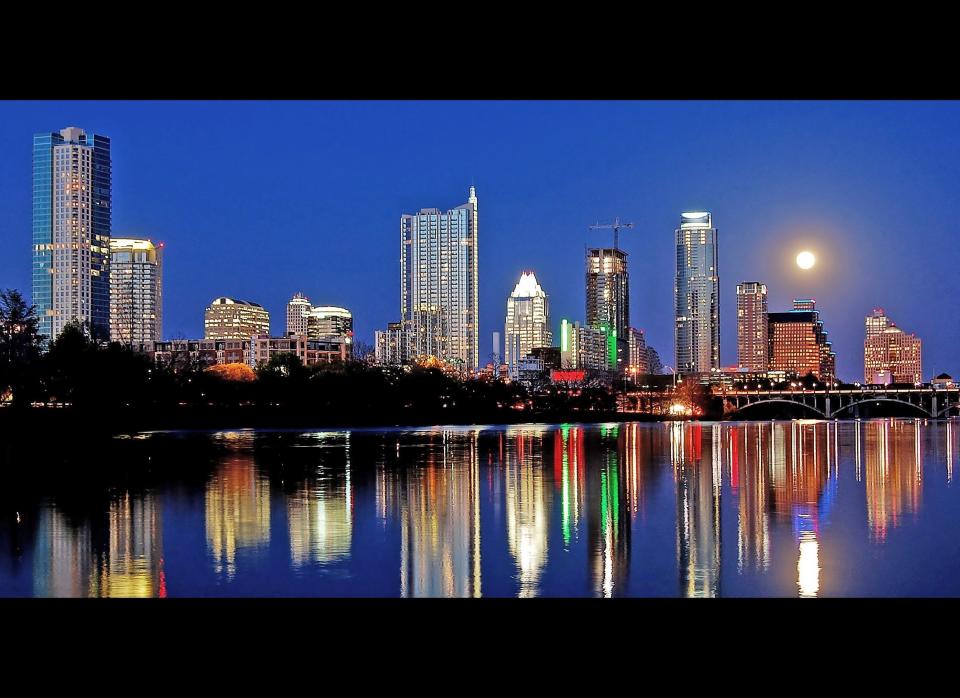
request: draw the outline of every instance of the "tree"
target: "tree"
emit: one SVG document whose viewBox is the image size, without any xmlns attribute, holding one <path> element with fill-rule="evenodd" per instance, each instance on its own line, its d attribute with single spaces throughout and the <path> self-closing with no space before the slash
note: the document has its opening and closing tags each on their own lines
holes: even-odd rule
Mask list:
<svg viewBox="0 0 960 698">
<path fill-rule="evenodd" d="M 35 306 L 27 304 L 20 292 L 14 289 L 0 290 L 0 395 L 10 389 L 14 404 L 22 404 L 30 401 L 28 386 L 32 384 L 43 345 L 43 338 L 39 331 L 39 321 Z"/>
</svg>

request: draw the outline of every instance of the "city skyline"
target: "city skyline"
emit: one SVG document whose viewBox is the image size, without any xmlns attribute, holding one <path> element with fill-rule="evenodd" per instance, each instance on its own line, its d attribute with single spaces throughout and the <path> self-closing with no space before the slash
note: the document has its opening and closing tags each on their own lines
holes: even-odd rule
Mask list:
<svg viewBox="0 0 960 698">
<path fill-rule="evenodd" d="M 631 324 L 646 330 L 648 344 L 670 355 L 670 256 L 667 252 L 677 212 L 702 208 L 721 218 L 723 269 L 720 294 L 730 299 L 739 278 L 762 278 L 770 287 L 770 308 L 788 307 L 790 297 L 815 297 L 832 334 L 840 376 L 849 381 L 861 373 L 862 317 L 880 304 L 922 337 L 937 337 L 924 348 L 925 377 L 958 370 L 951 355 L 958 333 L 958 318 L 943 306 L 958 284 L 936 261 L 935 211 L 952 197 L 946 179 L 937 180 L 929 152 L 959 145 L 947 132 L 960 115 L 955 105 L 907 104 L 599 104 L 470 104 L 490 116 L 514 139 L 529 128 L 532 114 L 565 114 L 558 129 L 565 134 L 589 115 L 609 113 L 622 137 L 626 113 L 664 133 L 667 113 L 679 117 L 678 133 L 689 133 L 693 115 L 724 115 L 742 137 L 744 126 L 733 117 L 764 127 L 756 140 L 773 146 L 768 158 L 753 144 L 749 160 L 766 172 L 782 215 L 771 215 L 770 193 L 743 192 L 753 187 L 743 158 L 729 160 L 709 178 L 677 178 L 695 145 L 660 147 L 654 159 L 600 178 L 611 188 L 603 197 L 592 183 L 551 172 L 538 183 L 528 170 L 543 159 L 547 137 L 515 156 L 527 179 L 518 188 L 516 172 L 486 156 L 443 167 L 443 174 L 423 171 L 417 159 L 417 183 L 390 182 L 396 193 L 366 208 L 379 221 L 426 204 L 455 202 L 471 180 L 485 195 L 485 218 L 480 291 L 481 347 L 497 325 L 497 309 L 520 268 L 535 265 L 544 286 L 550 288 L 555 317 L 580 318 L 584 290 L 573 273 L 584 245 L 593 241 L 588 224 L 620 213 L 638 225 L 620 244 L 631 256 Z M 388 243 L 395 225 L 362 225 L 372 245 L 348 234 L 343 241 L 319 222 L 333 220 L 329 214 L 317 218 L 313 230 L 300 230 L 281 207 L 272 206 L 273 217 L 258 217 L 261 238 L 239 233 L 229 217 L 171 180 L 172 192 L 148 183 L 171 177 L 172 154 L 147 168 L 137 166 L 155 153 L 148 128 L 135 125 L 177 111 L 196 115 L 201 123 L 224 112 L 217 104 L 11 104 L 14 126 L 4 134 L 11 156 L 0 172 L 6 203 L 1 216 L 11 250 L 22 249 L 30 213 L 28 136 L 72 124 L 112 139 L 115 236 L 148 235 L 168 242 L 165 276 L 165 336 L 201 337 L 202 307 L 221 294 L 260 302 L 278 319 L 295 289 L 353 310 L 359 339 L 370 343 L 374 330 L 397 318 L 388 303 L 395 294 L 395 247 Z M 453 113 L 461 119 L 438 136 L 443 145 L 478 119 L 458 104 L 292 104 L 237 104 L 241 123 L 268 122 L 282 112 L 294 121 L 311 114 L 322 122 L 352 114 L 368 129 L 383 111 L 399 114 L 406 126 Z M 838 176 L 853 172 L 843 153 L 863 155 L 879 134 L 897 130 L 902 143 L 873 161 L 885 178 L 872 196 L 863 176 L 840 184 L 837 196 Z M 277 202 L 282 191 L 256 176 L 250 161 L 226 159 L 242 166 L 224 176 L 245 185 L 238 209 L 252 211 Z M 192 169 L 181 176 L 198 191 L 225 186 L 204 178 L 238 126 L 223 119 L 223 132 L 193 154 Z M 310 235 L 332 251 L 328 259 L 301 253 L 306 271 L 283 269 L 270 249 L 302 246 Z M 721 303 L 721 367 L 736 364 L 735 307 Z M 31 288 L 24 255 L 10 254 L 0 264 L 1 286 Z M 344 176 L 327 194 L 313 194 L 316 207 L 331 210 L 336 194 L 354 188 L 366 197 L 364 181 Z M 783 133 L 788 126 L 801 134 L 823 162 L 791 152 L 784 160 Z M 609 137 L 592 128 L 572 147 L 590 161 Z M 795 253 L 809 246 L 817 255 L 819 265 L 807 273 L 791 268 Z M 279 154 L 260 153 L 261 162 L 284 168 L 294 153 L 281 147 Z M 714 128 L 716 161 L 731 153 L 731 139 L 720 137 Z M 925 122 L 934 134 L 918 141 L 910 128 L 914 117 Z M 883 191 L 897 199 L 894 182 L 906 187 L 896 209 L 878 198 Z M 223 251 L 222 271 L 209 264 L 210 244 Z M 262 205 L 248 202 L 259 184 L 271 193 Z M 301 185 L 288 175 L 277 178 L 291 195 Z M 423 143 L 415 132 L 394 148 L 406 149 Z M 190 142 L 191 125 L 177 121 L 176 132 Z M 662 165 L 679 148 L 686 154 L 671 168 Z M 669 194 L 651 178 L 663 176 L 673 181 Z M 827 140 L 845 143 L 840 153 L 828 153 Z M 932 186 L 924 188 L 902 173 L 910 171 Z M 787 183 L 800 163 L 801 175 L 790 192 Z M 362 283 L 355 282 L 359 262 L 368 270 Z M 212 274 L 196 284 L 201 262 Z M 831 176 L 822 162 L 838 163 L 839 171 Z M 252 274 L 259 264 L 270 264 L 269 274 Z M 194 219 L 206 226 L 197 231 L 184 224 Z M 159 222 L 173 213 L 180 226 Z M 503 165 L 503 143 L 495 148 Z M 544 227 L 537 214 L 550 213 Z M 240 242 L 223 248 L 224 239 Z M 488 126 L 479 135 L 492 138 Z"/>
</svg>

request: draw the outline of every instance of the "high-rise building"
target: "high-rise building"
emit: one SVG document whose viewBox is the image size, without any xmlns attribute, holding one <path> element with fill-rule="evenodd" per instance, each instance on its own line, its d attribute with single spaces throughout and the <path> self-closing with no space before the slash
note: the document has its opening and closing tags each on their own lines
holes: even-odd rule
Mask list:
<svg viewBox="0 0 960 698">
<path fill-rule="evenodd" d="M 297 292 L 287 304 L 286 319 L 286 334 L 296 336 L 307 335 L 308 327 L 308 319 L 313 306 L 309 299 L 303 293 Z"/>
<path fill-rule="evenodd" d="M 629 348 L 629 353 L 628 372 L 633 376 L 646 374 L 650 373 L 648 348 L 646 344 L 644 331 L 641 329 L 629 328 L 628 334 Z"/>
<path fill-rule="evenodd" d="M 90 134 L 77 127 L 68 127 L 58 132 L 35 134 L 33 140 L 33 255 L 32 274 L 33 302 L 37 307 L 40 333 L 53 340 L 71 320 L 86 323 L 95 337 L 106 339 L 110 332 L 111 157 L 109 137 Z"/>
<path fill-rule="evenodd" d="M 352 313 L 348 309 L 336 306 L 314 306 L 308 316 L 306 335 L 312 338 L 316 338 L 332 336 L 353 337 L 353 322 Z"/>
<path fill-rule="evenodd" d="M 566 369 L 595 370 L 607 370 L 610 363 L 610 357 L 615 354 L 616 346 L 609 331 L 585 326 L 581 326 L 579 322 L 572 323 L 566 319 L 561 319 L 561 368 Z"/>
<path fill-rule="evenodd" d="M 221 297 L 214 300 L 206 310 L 204 323 L 205 329 L 204 339 L 249 339 L 254 336 L 269 336 L 270 332 L 269 315 L 268 311 L 259 304 L 225 297 Z"/>
<path fill-rule="evenodd" d="M 586 264 L 586 324 L 591 328 L 609 332 L 615 341 L 615 350 L 608 368 L 612 370 L 621 370 L 626 367 L 629 357 L 629 341 L 627 336 L 630 321 L 629 310 L 629 280 L 627 268 L 627 253 L 617 248 L 587 248 L 585 256 Z"/>
<path fill-rule="evenodd" d="M 913 334 L 907 334 L 888 318 L 882 308 L 875 308 L 871 315 L 865 317 L 864 370 L 864 382 L 872 384 L 881 383 L 922 383 L 922 344 L 920 339 Z"/>
<path fill-rule="evenodd" d="M 128 345 L 162 340 L 162 265 L 163 243 L 155 244 L 148 239 L 112 237 L 110 241 L 111 258 L 110 265 L 110 340 Z"/>
<path fill-rule="evenodd" d="M 769 362 L 768 370 L 795 373 L 801 376 L 811 373 L 826 384 L 835 381 L 835 367 L 836 357 L 828 340 L 813 299 L 796 299 L 794 303 L 794 309 L 788 312 L 768 313 Z"/>
<path fill-rule="evenodd" d="M 309 299 L 303 294 L 298 291 L 287 304 L 287 317 L 286 334 L 290 336 L 307 336 L 312 339 L 317 339 L 327 337 L 345 337 L 352 342 L 353 330 L 353 321 L 352 314 L 348 309 L 337 306 L 313 306 Z"/>
<path fill-rule="evenodd" d="M 512 377 L 516 377 L 519 361 L 525 357 L 536 347 L 549 347 L 552 343 L 548 296 L 537 281 L 533 271 L 522 273 L 520 280 L 507 300 L 505 326 L 505 358 Z"/>
<path fill-rule="evenodd" d="M 375 330 L 375 362 L 379 365 L 399 365 L 405 363 L 409 358 L 405 351 L 406 346 L 401 322 L 388 323 L 387 330 Z"/>
<path fill-rule="evenodd" d="M 413 356 L 431 355 L 454 364 L 465 371 L 476 369 L 479 360 L 478 239 L 478 201 L 475 188 L 471 185 L 467 203 L 443 213 L 435 208 L 423 208 L 417 214 L 401 216 L 401 308 L 405 334 Z"/>
<path fill-rule="evenodd" d="M 680 374 L 707 373 L 720 367 L 720 339 L 719 322 L 720 312 L 717 232 L 709 212 L 682 212 L 680 227 L 675 230 L 676 250 L 675 319 L 676 372 Z"/>
<path fill-rule="evenodd" d="M 752 371 L 767 371 L 768 358 L 767 287 L 762 283 L 745 281 L 736 285 L 738 334 L 738 367 Z"/>
</svg>

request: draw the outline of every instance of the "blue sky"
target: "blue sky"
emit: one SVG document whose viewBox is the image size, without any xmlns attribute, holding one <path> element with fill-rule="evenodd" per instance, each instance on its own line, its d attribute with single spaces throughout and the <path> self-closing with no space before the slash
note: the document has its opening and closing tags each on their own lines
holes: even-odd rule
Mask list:
<svg viewBox="0 0 960 698">
<path fill-rule="evenodd" d="M 0 174 L 0 286 L 30 290 L 31 134 L 75 125 L 113 139 L 113 234 L 145 234 L 165 242 L 165 335 L 202 336 L 203 309 L 215 296 L 228 295 L 260 302 L 270 310 L 274 333 L 283 333 L 285 301 L 298 289 L 318 304 L 341 304 L 353 310 L 359 338 L 372 343 L 373 331 L 399 318 L 399 216 L 426 207 L 450 208 L 464 202 L 473 181 L 480 201 L 481 356 L 489 354 L 492 330 L 502 330 L 506 298 L 524 269 L 533 269 L 550 297 L 553 320 L 584 317 L 583 246 L 609 240 L 609 233 L 592 233 L 587 226 L 619 216 L 637 226 L 620 237 L 630 256 L 632 325 L 644 328 L 666 364 L 673 364 L 673 232 L 683 210 L 711 210 L 720 237 L 721 357 L 724 366 L 736 363 L 735 284 L 746 279 L 768 283 L 771 311 L 788 309 L 793 296 L 815 297 L 836 350 L 841 378 L 862 379 L 863 317 L 879 304 L 899 325 L 924 339 L 924 376 L 943 371 L 960 374 L 957 260 L 953 214 L 960 186 L 960 102 L 3 102 Z M 821 262 L 810 272 L 799 272 L 792 261 L 801 248 L 813 249 Z"/>
</svg>

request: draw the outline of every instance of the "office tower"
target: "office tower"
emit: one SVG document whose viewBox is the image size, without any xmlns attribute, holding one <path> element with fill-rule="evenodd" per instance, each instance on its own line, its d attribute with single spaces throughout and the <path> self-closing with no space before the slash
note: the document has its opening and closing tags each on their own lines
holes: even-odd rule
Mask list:
<svg viewBox="0 0 960 698">
<path fill-rule="evenodd" d="M 566 319 L 561 319 L 561 365 L 563 369 L 596 370 L 607 370 L 610 363 L 610 356 L 616 352 L 616 346 L 612 339 L 612 335 L 605 331 L 585 326 L 581 326 L 579 322 L 572 323 Z"/>
<path fill-rule="evenodd" d="M 312 306 L 311 301 L 303 294 L 298 291 L 287 304 L 286 319 L 286 334 L 296 336 L 306 336 L 308 329 L 308 319 Z"/>
<path fill-rule="evenodd" d="M 742 282 L 736 285 L 738 333 L 738 368 L 760 372 L 767 371 L 768 338 L 767 307 L 767 287 L 759 282 Z"/>
<path fill-rule="evenodd" d="M 214 300 L 205 312 L 205 334 L 204 339 L 249 339 L 254 336 L 266 336 L 270 335 L 269 312 L 260 305 L 247 301 L 221 297 Z"/>
<path fill-rule="evenodd" d="M 549 304 L 547 295 L 537 281 L 534 272 L 523 272 L 519 281 L 507 301 L 505 324 L 505 358 L 512 377 L 516 377 L 518 362 L 536 347 L 549 347 L 552 343 L 552 333 L 550 328 Z"/>
<path fill-rule="evenodd" d="M 794 303 L 794 309 L 788 312 L 768 313 L 769 363 L 769 371 L 783 371 L 796 373 L 801 376 L 811 373 L 824 382 L 829 383 L 835 380 L 835 356 L 815 306 L 815 301 L 811 299 L 796 299 Z"/>
<path fill-rule="evenodd" d="M 712 226 L 712 215 L 708 212 L 681 213 L 681 225 L 675 230 L 676 248 L 675 316 L 676 371 L 680 374 L 707 373 L 720 367 L 719 332 L 720 305 L 719 296 L 717 229 Z"/>
<path fill-rule="evenodd" d="M 629 355 L 628 372 L 634 376 L 650 373 L 648 349 L 646 345 L 644 331 L 641 329 L 629 328 L 628 334 L 629 348 Z"/>
<path fill-rule="evenodd" d="M 35 134 L 33 140 L 33 259 L 32 272 L 33 302 L 36 306 L 40 322 L 40 333 L 54 340 L 66 324 L 74 320 L 89 324 L 93 336 L 106 339 L 110 332 L 110 291 L 109 266 L 111 219 L 111 158 L 109 137 L 90 134 L 77 127 L 68 127 L 58 132 Z"/>
<path fill-rule="evenodd" d="M 123 238 L 112 237 L 110 241 L 110 340 L 126 345 L 132 345 L 162 340 L 162 266 L 163 242 L 155 245 L 149 239 Z"/>
<path fill-rule="evenodd" d="M 613 337 L 614 347 L 608 368 L 612 370 L 622 370 L 626 366 L 629 355 L 629 344 L 627 335 L 629 324 L 629 281 L 627 267 L 627 253 L 617 248 L 587 248 L 586 254 L 586 324 L 591 328 L 607 332 Z"/>
<path fill-rule="evenodd" d="M 405 334 L 411 356 L 433 356 L 452 363 L 464 371 L 476 369 L 479 359 L 478 278 L 478 201 L 475 188 L 470 186 L 468 202 L 444 213 L 435 208 L 423 208 L 417 214 L 401 216 L 401 308 Z"/>
<path fill-rule="evenodd" d="M 907 334 L 887 317 L 882 308 L 875 308 L 870 316 L 865 317 L 864 370 L 864 382 L 872 384 L 881 383 L 922 383 L 921 340 L 913 334 Z"/>
</svg>

